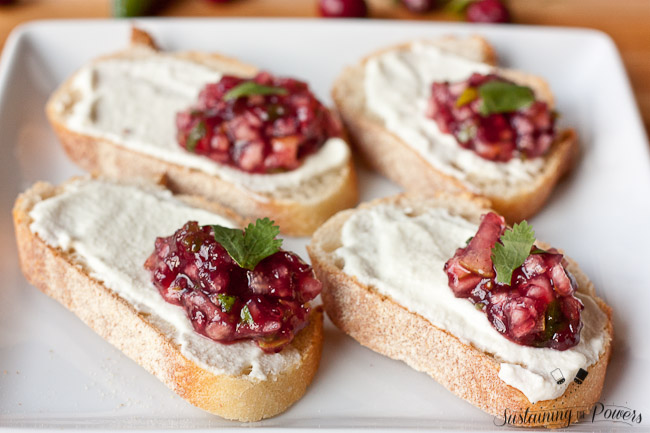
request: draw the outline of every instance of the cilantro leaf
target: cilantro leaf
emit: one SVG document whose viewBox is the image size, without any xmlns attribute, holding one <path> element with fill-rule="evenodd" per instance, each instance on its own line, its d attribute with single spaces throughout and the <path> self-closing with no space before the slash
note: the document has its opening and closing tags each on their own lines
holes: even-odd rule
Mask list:
<svg viewBox="0 0 650 433">
<path fill-rule="evenodd" d="M 530 255 L 531 249 L 535 241 L 535 234 L 531 226 L 525 220 L 520 223 L 514 225 L 512 229 L 506 230 L 500 238 L 501 243 L 497 242 L 492 249 L 492 259 L 497 275 L 497 282 L 510 285 L 513 271 L 523 264 L 527 257 Z"/>
<path fill-rule="evenodd" d="M 186 143 L 186 149 L 190 152 L 194 152 L 199 140 L 200 140 L 205 136 L 206 132 L 206 126 L 204 121 L 201 121 L 191 128 Z"/>
<path fill-rule="evenodd" d="M 479 95 L 475 87 L 467 87 L 459 96 L 456 101 L 455 104 L 456 107 L 461 107 L 477 99 Z"/>
<path fill-rule="evenodd" d="M 219 303 L 221 307 L 224 312 L 229 313 L 237 299 L 235 296 L 232 296 L 220 293 L 216 295 Z"/>
<path fill-rule="evenodd" d="M 480 111 L 482 115 L 487 115 L 497 113 L 512 112 L 528 106 L 533 103 L 535 99 L 533 91 L 528 87 L 522 86 L 500 81 L 491 81 L 479 86 L 478 91 L 482 101 Z"/>
<path fill-rule="evenodd" d="M 285 95 L 289 92 L 285 88 L 262 85 L 253 81 L 247 81 L 238 85 L 231 89 L 223 96 L 223 100 L 227 101 L 229 100 L 247 96 L 258 95 Z"/>
<path fill-rule="evenodd" d="M 240 311 L 240 323 L 242 323 L 250 325 L 254 325 L 254 321 L 247 305 L 244 305 Z"/>
<path fill-rule="evenodd" d="M 260 261 L 278 251 L 282 244 L 282 239 L 274 239 L 279 233 L 279 227 L 274 225 L 274 222 L 266 218 L 258 219 L 254 225 L 251 223 L 244 231 L 237 229 L 232 229 L 212 224 L 215 240 L 222 245 L 237 264 L 246 269 L 253 270 Z"/>
</svg>

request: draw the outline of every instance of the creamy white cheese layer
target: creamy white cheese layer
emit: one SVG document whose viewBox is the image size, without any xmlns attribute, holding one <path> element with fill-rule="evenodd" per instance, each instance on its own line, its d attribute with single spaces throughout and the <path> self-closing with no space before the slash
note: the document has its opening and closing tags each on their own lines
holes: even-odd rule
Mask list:
<svg viewBox="0 0 650 433">
<path fill-rule="evenodd" d="M 466 182 L 470 188 L 480 192 L 480 185 L 488 181 L 500 180 L 516 185 L 530 181 L 544 167 L 542 158 L 523 160 L 515 158 L 505 163 L 493 162 L 482 158 L 472 151 L 460 147 L 453 135 L 441 132 L 436 123 L 425 115 L 431 92 L 431 84 L 435 81 L 458 81 L 466 79 L 474 72 L 486 74 L 496 69 L 488 64 L 472 61 L 442 50 L 431 44 L 423 41 L 413 43 L 406 49 L 392 50 L 370 59 L 365 65 L 364 88 L 367 109 L 379 117 L 388 129 L 419 153 L 427 162 L 440 171 Z"/>
<path fill-rule="evenodd" d="M 344 262 L 343 271 L 429 321 L 434 325 L 448 331 L 464 342 L 493 355 L 501 363 L 499 376 L 504 382 L 522 391 L 532 403 L 561 396 L 580 368 L 586 368 L 596 362 L 604 349 L 606 338 L 605 326 L 607 318 L 589 295 L 576 294 L 585 307 L 582 313 L 583 328 L 579 345 L 566 351 L 522 346 L 508 340 L 492 327 L 484 313 L 477 310 L 469 300 L 455 297 L 448 285 L 447 276 L 443 269 L 445 262 L 454 255 L 456 249 L 465 245 L 466 240 L 477 232 L 478 226 L 441 208 L 432 209 L 423 214 L 411 216 L 395 205 L 380 205 L 358 211 L 343 225 L 341 238 L 342 246 L 334 252 Z M 559 385 L 550 373 L 558 367 L 566 380 Z"/>
<path fill-rule="evenodd" d="M 97 61 L 84 67 L 74 75 L 71 85 L 73 100 L 64 102 L 60 110 L 66 109 L 64 116 L 66 127 L 75 132 L 109 140 L 117 145 L 164 160 L 196 169 L 257 192 L 271 192 L 281 188 L 296 187 L 319 175 L 341 167 L 348 162 L 350 156 L 348 147 L 340 138 L 329 139 L 320 150 L 307 158 L 299 168 L 288 172 L 273 174 L 251 174 L 186 151 L 178 143 L 176 137 L 176 114 L 190 107 L 196 100 L 200 91 L 206 84 L 219 81 L 222 73 L 194 62 L 143 50 L 140 55 L 129 58 L 114 58 Z"/>
<path fill-rule="evenodd" d="M 266 354 L 254 343 L 249 341 L 226 345 L 215 342 L 195 332 L 183 308 L 166 302 L 152 284 L 150 273 L 143 268 L 144 262 L 153 251 L 156 237 L 169 236 L 189 220 L 195 220 L 202 224 L 215 224 L 232 227 L 233 223 L 219 215 L 191 207 L 177 200 L 167 191 L 155 189 L 145 191 L 134 186 L 121 185 L 101 180 L 79 180 L 67 185 L 62 193 L 37 203 L 29 214 L 33 221 L 29 228 L 49 245 L 67 252 L 74 252 L 74 256 L 86 266 L 92 276 L 131 304 L 170 339 L 179 345 L 182 355 L 215 374 L 246 375 L 252 379 L 264 379 L 285 370 L 300 361 L 300 353 L 290 346 L 277 354 Z"/>
</svg>

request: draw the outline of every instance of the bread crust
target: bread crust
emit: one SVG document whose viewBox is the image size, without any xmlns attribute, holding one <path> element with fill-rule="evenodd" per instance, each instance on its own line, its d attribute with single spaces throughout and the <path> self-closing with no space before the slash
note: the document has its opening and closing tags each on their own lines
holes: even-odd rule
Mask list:
<svg viewBox="0 0 650 433">
<path fill-rule="evenodd" d="M 291 344 L 300 352 L 301 360 L 290 369 L 264 380 L 255 379 L 245 375 L 218 375 L 207 371 L 182 355 L 178 347 L 127 302 L 94 278 L 90 277 L 86 269 L 70 254 L 49 246 L 30 230 L 31 219 L 28 213 L 37 202 L 57 194 L 62 189 L 40 182 L 18 197 L 13 210 L 13 215 L 20 262 L 24 274 L 29 282 L 73 312 L 97 333 L 164 383 L 180 396 L 197 407 L 224 418 L 242 421 L 255 421 L 276 415 L 284 411 L 303 395 L 314 376 L 319 364 L 322 347 L 322 309 L 318 307 L 312 310 L 308 326 L 299 333 Z"/>
<path fill-rule="evenodd" d="M 73 75 L 52 94 L 46 106 L 46 114 L 66 153 L 74 162 L 86 171 L 117 179 L 143 178 L 153 180 L 165 177 L 169 188 L 176 193 L 202 196 L 231 209 L 245 219 L 254 220 L 259 217 L 268 217 L 274 220 L 284 234 L 295 236 L 307 236 L 338 210 L 354 206 L 358 200 L 356 177 L 352 158 L 342 167 L 320 175 L 310 180 L 303 187 L 305 191 L 282 191 L 266 193 L 252 191 L 205 172 L 134 151 L 104 139 L 74 132 L 66 127 L 64 114 L 65 108 L 75 98 L 72 89 Z M 254 76 L 258 68 L 218 54 L 193 52 L 179 52 L 170 55 L 203 64 L 227 73 L 247 77 Z M 139 52 L 157 50 L 154 39 L 147 33 L 134 27 L 132 34 L 132 47 L 122 52 L 102 57 L 97 60 L 137 56 Z"/>
<path fill-rule="evenodd" d="M 576 277 L 580 292 L 590 294 L 608 318 L 607 329 L 608 339 L 599 360 L 590 367 L 587 379 L 579 386 L 572 382 L 561 397 L 531 404 L 522 392 L 506 384 L 498 377 L 500 365 L 493 356 L 464 343 L 448 332 L 433 325 L 425 318 L 408 310 L 391 299 L 343 272 L 333 255 L 334 250 L 340 246 L 340 230 L 344 223 L 356 210 L 347 210 L 338 214 L 317 230 L 307 248 L 316 274 L 323 284 L 322 299 L 325 310 L 334 324 L 361 344 L 388 357 L 403 361 L 414 369 L 428 374 L 450 391 L 500 420 L 527 412 L 531 414 L 572 409 L 571 422 L 578 422 L 580 413 L 588 413 L 600 396 L 611 351 L 613 332 L 610 307 L 595 295 L 593 285 L 573 260 L 568 259 L 570 272 Z M 420 209 L 435 205 L 453 208 L 460 214 L 477 221 L 482 212 L 487 210 L 485 201 L 466 194 L 456 195 L 439 192 L 427 198 L 403 195 L 381 199 L 358 207 L 364 208 L 390 202 L 399 206 Z M 518 422 L 517 426 L 535 427 L 540 426 L 555 428 L 568 426 L 567 420 L 546 420 L 541 421 Z"/>
<path fill-rule="evenodd" d="M 393 133 L 385 128 L 383 121 L 366 108 L 363 87 L 366 63 L 372 58 L 389 51 L 407 48 L 411 43 L 406 43 L 384 49 L 365 57 L 359 64 L 346 68 L 336 80 L 332 89 L 332 97 L 351 138 L 352 145 L 371 167 L 411 192 L 425 195 L 437 190 L 460 191 L 472 191 L 489 199 L 493 207 L 511 223 L 530 217 L 541 209 L 559 179 L 572 168 L 577 158 L 579 150 L 576 132 L 572 129 L 560 131 L 548 153 L 544 157 L 544 169 L 530 184 L 519 187 L 496 184 L 481 188 L 437 170 L 414 149 Z M 444 50 L 468 57 L 469 50 L 475 60 L 494 65 L 496 61 L 495 51 L 485 39 L 475 36 L 466 40 L 446 37 L 430 42 Z M 546 80 L 514 70 L 498 69 L 498 73 L 515 82 L 532 87 L 539 98 L 554 106 L 554 99 Z M 471 45 L 470 51 L 466 45 Z"/>
</svg>

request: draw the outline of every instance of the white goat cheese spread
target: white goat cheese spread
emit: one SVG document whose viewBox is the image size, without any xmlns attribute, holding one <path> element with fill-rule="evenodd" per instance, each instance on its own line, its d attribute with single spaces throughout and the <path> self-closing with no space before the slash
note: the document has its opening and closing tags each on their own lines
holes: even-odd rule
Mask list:
<svg viewBox="0 0 650 433">
<path fill-rule="evenodd" d="M 468 238 L 476 234 L 478 226 L 442 208 L 429 209 L 424 213 L 413 215 L 394 205 L 380 205 L 356 211 L 344 224 L 341 235 L 342 246 L 334 252 L 343 262 L 343 272 L 356 278 L 361 283 L 390 298 L 410 311 L 423 317 L 436 327 L 446 330 L 464 342 L 494 356 L 500 364 L 499 377 L 506 383 L 520 390 L 533 403 L 561 396 L 580 368 L 586 369 L 598 360 L 607 340 L 606 327 L 607 317 L 591 296 L 576 291 L 576 296 L 585 305 L 581 315 L 583 324 L 579 345 L 565 351 L 524 346 L 511 342 L 492 327 L 485 313 L 478 311 L 468 299 L 456 298 L 448 285 L 448 278 L 443 268 L 446 261 L 453 256 L 457 248 L 464 246 Z M 559 385 L 550 373 L 558 367 L 566 380 Z"/>
<path fill-rule="evenodd" d="M 349 161 L 350 153 L 346 144 L 341 138 L 329 138 L 320 150 L 307 157 L 301 166 L 291 171 L 272 174 L 247 173 L 238 169 L 187 151 L 177 143 L 176 114 L 187 109 L 196 102 L 199 93 L 206 84 L 219 81 L 223 75 L 218 71 L 198 63 L 164 54 L 142 50 L 140 54 L 125 58 L 109 58 L 96 61 L 85 66 L 74 75 L 69 88 L 70 98 L 63 100 L 58 108 L 62 114 L 65 126 L 71 131 L 107 140 L 117 145 L 172 163 L 190 167 L 259 193 L 272 192 L 281 188 L 296 188 L 314 177 L 342 167 Z"/>
<path fill-rule="evenodd" d="M 151 281 L 151 273 L 144 268 L 145 261 L 153 251 L 156 237 L 169 236 L 188 221 L 193 220 L 203 224 L 215 224 L 232 227 L 233 223 L 222 216 L 190 206 L 176 199 L 167 191 L 155 188 L 146 190 L 130 185 L 123 185 L 101 180 L 79 180 L 66 184 L 61 193 L 37 203 L 29 213 L 33 221 L 29 228 L 50 246 L 71 254 L 85 266 L 90 275 L 129 303 L 151 323 L 178 345 L 183 355 L 214 374 L 244 375 L 249 378 L 263 380 L 289 368 L 300 360 L 300 353 L 290 345 L 277 354 L 266 354 L 251 340 L 227 345 L 218 343 L 195 332 L 183 308 L 165 301 Z"/>
<path fill-rule="evenodd" d="M 394 49 L 370 58 L 366 64 L 363 84 L 367 109 L 382 120 L 386 128 L 410 146 L 437 170 L 463 181 L 470 188 L 480 193 L 480 184 L 497 180 L 515 185 L 531 181 L 543 169 L 543 157 L 525 160 L 514 158 L 507 162 L 495 162 L 484 159 L 472 151 L 461 147 L 453 135 L 441 132 L 435 121 L 426 116 L 426 110 L 431 93 L 431 84 L 435 81 L 459 81 L 467 79 L 475 72 L 485 74 L 492 72 L 496 69 L 487 64 L 469 60 L 445 51 L 432 44 L 423 41 L 411 43 L 408 48 Z"/>
</svg>

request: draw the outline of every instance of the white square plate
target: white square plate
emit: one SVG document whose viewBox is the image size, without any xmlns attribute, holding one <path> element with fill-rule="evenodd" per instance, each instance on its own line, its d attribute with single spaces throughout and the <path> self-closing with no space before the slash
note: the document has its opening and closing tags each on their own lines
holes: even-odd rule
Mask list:
<svg viewBox="0 0 650 433">
<path fill-rule="evenodd" d="M 616 340 L 601 399 L 603 405 L 625 406 L 650 418 L 650 348 L 647 324 L 650 296 L 648 271 L 650 236 L 650 163 L 647 139 L 620 59 L 612 40 L 599 32 L 574 29 L 378 21 L 173 19 L 138 21 L 166 50 L 191 49 L 221 52 L 277 73 L 306 79 L 326 102 L 331 84 L 342 68 L 377 48 L 418 37 L 433 37 L 443 34 L 483 34 L 494 44 L 503 64 L 546 77 L 555 91 L 563 123 L 578 129 L 583 153 L 575 171 L 559 185 L 546 207 L 533 221 L 538 237 L 564 249 L 581 264 L 603 298 L 614 308 Z M 57 183 L 81 172 L 67 160 L 45 118 L 43 107 L 50 92 L 80 65 L 97 56 L 119 50 L 127 45 L 130 21 L 106 21 L 33 22 L 15 31 L 7 42 L 0 66 L 0 253 L 0 425 L 10 429 L 85 429 L 102 430 L 184 428 L 205 429 L 249 426 L 211 416 L 189 405 L 95 334 L 68 311 L 25 282 L 18 265 L 10 211 L 17 194 L 39 179 Z M 283 415 L 253 425 L 274 429 L 289 427 L 304 430 L 329 428 L 501 430 L 493 418 L 452 395 L 425 375 L 359 346 L 328 323 L 321 367 L 305 397 Z M 394 193 L 400 189 L 377 175 L 361 171 L 360 184 L 363 200 Z M 597 416 L 571 428 L 576 431 L 630 429 L 628 424 L 608 419 L 605 406 Z M 307 239 L 289 239 L 287 244 L 304 256 Z M 646 418 L 634 430 L 648 429 Z"/>
</svg>

